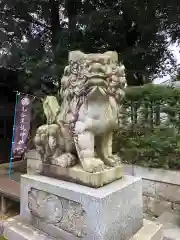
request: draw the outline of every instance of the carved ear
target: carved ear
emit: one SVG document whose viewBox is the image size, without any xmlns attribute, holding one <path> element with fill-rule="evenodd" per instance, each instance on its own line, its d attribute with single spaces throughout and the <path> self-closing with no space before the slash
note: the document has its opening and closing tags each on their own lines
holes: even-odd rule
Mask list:
<svg viewBox="0 0 180 240">
<path fill-rule="evenodd" d="M 104 53 L 104 54 L 109 56 L 111 58 L 112 62 L 118 62 L 118 56 L 117 52 L 113 51 L 108 51 Z"/>
<path fill-rule="evenodd" d="M 43 104 L 45 100 L 46 100 L 47 96 L 42 96 L 44 97 L 40 97 L 40 99 L 42 102 Z"/>
<path fill-rule="evenodd" d="M 46 98 L 42 97 L 40 98 L 41 102 L 44 102 L 44 99 Z"/>
<path fill-rule="evenodd" d="M 74 62 L 85 59 L 86 58 L 86 54 L 85 54 L 82 52 L 78 50 L 77 51 L 73 51 L 69 52 L 69 62 Z"/>
</svg>

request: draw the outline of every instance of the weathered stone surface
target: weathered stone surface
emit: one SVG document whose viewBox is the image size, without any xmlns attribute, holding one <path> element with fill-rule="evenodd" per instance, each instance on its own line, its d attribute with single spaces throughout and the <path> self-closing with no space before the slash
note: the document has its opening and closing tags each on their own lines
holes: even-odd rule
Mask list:
<svg viewBox="0 0 180 240">
<path fill-rule="evenodd" d="M 57 231 L 59 228 L 64 230 L 77 236 L 83 238 L 86 234 L 86 229 L 85 220 L 86 214 L 82 207 L 82 205 L 73 201 L 68 200 L 64 198 L 59 197 L 53 194 L 43 191 L 32 188 L 28 193 L 29 197 L 28 199 L 29 201 L 28 207 L 32 214 L 33 219 L 33 223 L 36 227 L 40 226 L 41 229 L 43 225 L 49 225 L 49 229 L 53 229 Z"/>
<path fill-rule="evenodd" d="M 180 229 L 174 228 L 170 229 L 168 229 L 163 231 L 163 235 L 164 235 L 162 239 L 163 240 L 180 240 Z"/>
<path fill-rule="evenodd" d="M 30 174 L 39 174 L 41 173 L 43 169 L 42 168 L 42 161 L 37 159 L 32 159 L 28 158 L 27 161 L 27 173 Z"/>
<path fill-rule="evenodd" d="M 33 149 L 32 150 L 28 150 L 25 155 L 25 159 L 28 160 L 28 159 L 41 160 L 41 156 L 37 150 Z"/>
<path fill-rule="evenodd" d="M 69 168 L 63 168 L 55 165 L 43 164 L 42 165 L 42 170 L 41 174 L 47 176 L 56 178 L 61 180 L 65 180 L 81 184 L 87 186 L 97 188 L 102 187 L 102 186 L 112 182 L 121 178 L 122 178 L 123 174 L 122 168 L 123 167 L 119 166 L 112 168 L 108 168 L 105 170 L 101 172 L 93 173 L 89 173 L 83 170 L 83 168 L 79 165 Z"/>
<path fill-rule="evenodd" d="M 144 180 L 142 181 L 143 185 L 143 194 L 145 195 L 152 196 L 150 197 L 155 196 L 156 196 L 156 183 L 153 181 L 148 180 Z"/>
<path fill-rule="evenodd" d="M 143 212 L 147 212 L 148 211 L 148 207 L 149 197 L 144 195 L 143 196 Z"/>
<path fill-rule="evenodd" d="M 12 173 L 16 171 L 20 171 L 25 172 L 24 169 L 26 167 L 24 163 L 24 160 L 19 161 L 13 162 L 12 163 Z M 9 163 L 2 163 L 4 164 L 0 164 L 0 176 L 2 175 L 6 175 L 8 171 L 9 167 Z"/>
<path fill-rule="evenodd" d="M 173 171 L 161 169 L 155 169 L 147 168 L 129 164 L 125 164 L 125 171 L 129 172 L 129 175 L 132 169 L 132 175 L 134 174 L 135 176 L 142 177 L 143 188 L 143 192 L 144 212 L 148 211 L 147 210 L 147 202 L 150 202 L 150 209 L 158 212 L 152 212 L 155 216 L 159 216 L 159 215 L 163 210 L 165 211 L 173 209 L 177 211 L 180 211 L 180 188 L 179 181 L 180 173 L 177 171 Z M 153 198 L 158 199 L 160 199 L 161 203 L 162 204 L 159 204 L 159 200 L 157 201 L 153 200 Z M 151 197 L 150 200 L 147 196 Z M 156 207 L 153 206 L 155 205 Z"/>
<path fill-rule="evenodd" d="M 156 184 L 156 192 L 157 196 L 158 196 L 165 199 L 165 200 L 177 203 L 180 203 L 180 186 L 176 185 L 172 185 L 158 182 Z"/>
<path fill-rule="evenodd" d="M 21 217 L 26 219 L 32 222 L 32 214 L 28 207 L 28 193 L 32 187 L 33 188 L 53 194 L 61 198 L 80 204 L 86 214 L 86 217 L 83 221 L 85 222 L 87 234 L 82 240 L 127 240 L 131 237 L 141 228 L 143 223 L 142 198 L 142 192 L 141 179 L 128 176 L 124 176 L 121 180 L 116 181 L 101 188 L 95 189 L 79 185 L 74 183 L 62 181 L 55 179 L 43 176 L 23 175 L 21 181 Z M 62 229 L 58 231 L 56 226 L 50 229 L 50 225 L 44 222 L 38 225 L 35 221 L 36 226 L 50 235 L 57 238 L 62 238 L 65 240 L 73 240 L 77 238 L 76 235 Z M 74 209 L 74 205 L 70 206 Z"/>
<path fill-rule="evenodd" d="M 63 214 L 62 219 L 58 224 L 57 222 L 56 227 L 60 228 L 81 238 L 86 236 L 87 235 L 86 222 L 86 213 L 83 209 L 82 205 L 73 201 L 68 200 L 64 199 L 61 199 L 63 207 Z"/>
<path fill-rule="evenodd" d="M 180 176 L 180 172 L 178 171 L 174 171 L 161 169 L 157 169 L 147 168 L 139 166 L 129 164 L 125 164 L 125 169 L 132 168 L 133 166 L 133 174 L 128 173 L 137 177 L 141 177 L 145 182 L 147 181 L 154 182 L 156 190 L 155 191 L 157 197 L 161 197 L 169 201 L 179 203 L 180 195 L 180 186 L 179 182 Z M 146 191 L 146 187 L 144 187 L 143 190 Z M 146 186 L 146 182 L 144 185 Z"/>
<path fill-rule="evenodd" d="M 162 223 L 160 224 L 166 225 L 170 223 L 171 224 L 178 226 L 180 226 L 180 215 L 176 212 L 172 210 L 171 211 L 167 211 L 162 214 L 161 215 L 158 219 L 157 217 L 157 222 Z"/>
<path fill-rule="evenodd" d="M 133 168 L 134 176 L 141 177 L 141 178 L 153 181 L 166 183 L 179 185 L 180 173 L 179 171 L 167 170 L 163 169 L 147 168 L 135 165 L 133 165 Z"/>
<path fill-rule="evenodd" d="M 18 215 L 18 217 L 11 218 L 4 222 L 3 234 L 2 234 L 6 239 L 11 240 L 58 240 L 41 231 L 35 228 L 31 225 L 26 222 L 25 219 L 21 219 Z M 61 240 L 60 238 L 59 240 Z"/>
<path fill-rule="evenodd" d="M 106 166 L 111 167 L 121 166 L 121 158 L 112 152 L 113 131 L 119 124 L 121 104 L 125 94 L 124 89 L 126 85 L 125 67 L 118 59 L 118 53 L 110 51 L 100 54 L 101 53 L 86 54 L 78 50 L 69 53 L 68 66 L 65 67 L 63 76 L 61 80 L 61 87 L 59 93 L 61 100 L 61 107 L 59 104 L 60 101 L 53 96 L 47 96 L 43 102 L 43 107 L 47 120 L 47 124 L 40 126 L 37 130 L 34 140 L 35 145 L 37 150 L 41 156 L 42 161 L 51 164 L 64 168 L 69 168 L 80 163 L 84 171 L 91 173 L 106 171 Z M 117 179 L 112 178 L 112 182 Z M 83 173 L 79 172 L 80 176 Z"/>
<path fill-rule="evenodd" d="M 155 222 L 157 220 L 157 216 L 156 218 L 153 214 L 148 213 L 144 213 L 143 215 L 145 220 L 152 221 L 150 222 Z"/>
<path fill-rule="evenodd" d="M 172 210 L 170 211 L 165 212 L 157 219 L 157 223 L 158 222 L 163 225 L 162 231 L 163 239 L 164 240 L 180 240 L 180 215 L 176 212 Z"/>
<path fill-rule="evenodd" d="M 180 204 L 172 203 L 172 209 L 176 211 L 180 212 Z"/>
<path fill-rule="evenodd" d="M 133 165 L 129 164 L 122 164 L 123 166 L 123 170 L 125 175 L 128 175 L 133 176 Z"/>
<path fill-rule="evenodd" d="M 96 188 L 101 187 L 116 180 L 120 179 L 123 175 L 123 171 L 122 166 L 118 166 L 113 168 L 109 168 L 107 167 L 103 172 L 91 173 L 85 172 L 80 165 L 77 165 L 71 168 L 63 168 L 55 165 L 42 163 L 42 160 L 28 159 L 27 162 L 27 173 L 30 174 L 41 174 L 47 176 L 53 177 L 58 179 L 71 181 L 74 182 L 84 185 Z"/>
<path fill-rule="evenodd" d="M 63 210 L 62 203 L 60 199 L 60 198 L 55 195 L 42 191 L 33 188 L 32 187 L 28 193 L 28 205 L 29 209 L 33 215 L 42 220 L 46 222 L 51 224 L 55 224 L 61 221 L 63 216 Z"/>
<path fill-rule="evenodd" d="M 151 197 L 149 197 L 148 200 L 148 211 L 152 213 L 157 216 L 159 216 L 164 212 L 170 210 L 172 210 L 172 203 L 167 201 L 161 200 L 163 199 L 158 199 Z"/>
<path fill-rule="evenodd" d="M 162 227 L 162 225 L 157 223 L 146 220 L 144 220 L 143 225 L 143 227 L 137 232 L 134 237 L 129 240 L 133 240 L 159 240 L 162 238 L 157 238 L 157 236 L 160 237 L 162 236 L 160 231 L 159 235 L 158 233 Z"/>
</svg>

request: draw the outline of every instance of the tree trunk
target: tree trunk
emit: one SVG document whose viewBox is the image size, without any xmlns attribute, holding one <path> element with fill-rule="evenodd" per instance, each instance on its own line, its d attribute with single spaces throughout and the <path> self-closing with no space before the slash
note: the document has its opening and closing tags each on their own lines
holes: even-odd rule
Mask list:
<svg viewBox="0 0 180 240">
<path fill-rule="evenodd" d="M 68 25 L 69 31 L 69 42 L 71 46 L 74 44 L 71 44 L 76 42 L 76 30 L 77 20 L 77 16 L 79 12 L 79 11 L 81 8 L 81 4 L 82 4 L 81 0 L 66 0 L 66 9 L 69 22 L 69 27 Z"/>
<path fill-rule="evenodd" d="M 53 52 L 55 53 L 56 48 L 58 44 L 60 31 L 61 29 L 59 19 L 59 5 L 58 1 L 54 0 L 49 0 L 50 5 L 51 17 L 51 40 Z"/>
</svg>

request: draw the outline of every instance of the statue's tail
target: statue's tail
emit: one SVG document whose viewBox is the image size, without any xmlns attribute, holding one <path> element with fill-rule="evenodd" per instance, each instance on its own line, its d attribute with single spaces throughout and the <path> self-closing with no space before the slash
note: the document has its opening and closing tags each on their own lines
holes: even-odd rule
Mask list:
<svg viewBox="0 0 180 240">
<path fill-rule="evenodd" d="M 45 100 L 43 102 L 43 107 L 44 111 L 47 121 L 48 124 L 51 124 L 56 123 L 56 117 L 57 115 L 60 111 L 60 106 L 55 96 L 47 96 Z"/>
</svg>

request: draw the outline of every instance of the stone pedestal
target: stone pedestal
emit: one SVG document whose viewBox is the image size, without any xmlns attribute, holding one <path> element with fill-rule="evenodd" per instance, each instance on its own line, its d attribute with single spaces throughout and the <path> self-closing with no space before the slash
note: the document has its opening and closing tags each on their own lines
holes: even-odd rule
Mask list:
<svg viewBox="0 0 180 240">
<path fill-rule="evenodd" d="M 106 169 L 102 172 L 90 173 L 83 170 L 81 165 L 77 165 L 73 167 L 69 168 L 64 168 L 56 165 L 43 163 L 42 161 L 37 158 L 36 159 L 37 153 L 35 154 L 33 159 L 31 151 L 28 156 L 27 163 L 27 173 L 30 174 L 41 175 L 67 181 L 77 183 L 86 186 L 96 188 L 98 188 L 108 184 L 122 178 L 123 174 L 123 170 L 122 165 L 114 167 L 106 167 Z"/>
<path fill-rule="evenodd" d="M 25 175 L 21 179 L 21 208 L 20 219 L 24 220 L 34 228 L 42 231 L 49 235 L 49 239 L 56 238 L 54 239 L 77 240 L 81 239 L 86 240 L 128 240 L 142 227 L 143 223 L 142 198 L 142 194 L 141 179 L 129 176 L 125 176 L 121 179 L 98 189 L 88 187 L 43 176 Z M 16 240 L 13 238 L 7 238 L 10 240 Z"/>
</svg>

